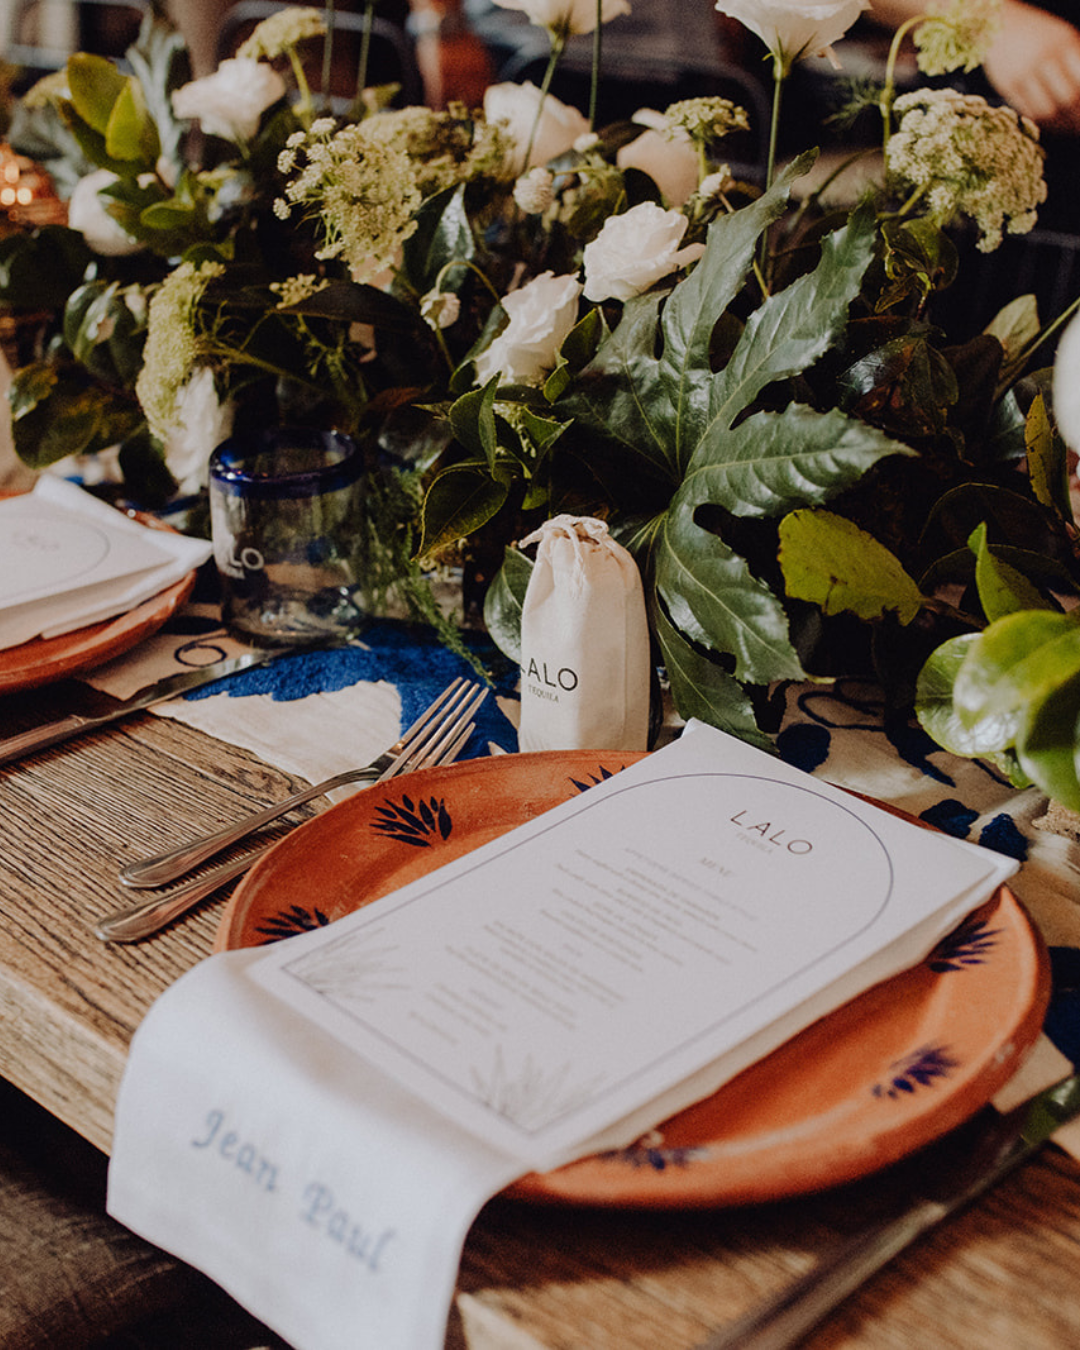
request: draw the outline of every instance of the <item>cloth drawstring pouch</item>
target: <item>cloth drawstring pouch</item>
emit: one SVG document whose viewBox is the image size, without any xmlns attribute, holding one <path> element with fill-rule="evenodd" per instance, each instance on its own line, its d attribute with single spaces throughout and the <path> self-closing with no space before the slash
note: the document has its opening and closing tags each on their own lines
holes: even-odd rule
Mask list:
<svg viewBox="0 0 1080 1350">
<path fill-rule="evenodd" d="M 610 536 L 606 523 L 596 518 L 559 515 L 521 541 L 521 548 L 536 542 L 537 554 L 524 599 L 521 622 L 521 711 L 518 744 L 521 750 L 594 749 L 645 751 L 648 745 L 651 667 L 649 634 L 641 575 L 630 553 Z"/>
</svg>

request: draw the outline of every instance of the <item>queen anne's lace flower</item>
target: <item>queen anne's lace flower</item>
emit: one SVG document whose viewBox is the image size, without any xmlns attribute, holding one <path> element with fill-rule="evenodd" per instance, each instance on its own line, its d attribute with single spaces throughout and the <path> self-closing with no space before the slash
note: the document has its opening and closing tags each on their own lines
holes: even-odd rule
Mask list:
<svg viewBox="0 0 1080 1350">
<path fill-rule="evenodd" d="M 164 443 L 173 431 L 177 415 L 177 398 L 200 357 L 200 346 L 195 327 L 196 308 L 210 282 L 225 272 L 223 263 L 205 262 L 199 266 L 184 261 L 166 277 L 150 301 L 148 312 L 148 330 L 141 369 L 136 382 L 136 394 L 146 416 L 152 434 Z"/>
<path fill-rule="evenodd" d="M 961 69 L 968 73 L 983 63 L 990 46 L 999 31 L 1001 0 L 940 0 L 927 6 L 929 17 L 914 30 L 913 39 L 918 52 L 917 63 L 921 73 L 930 76 L 938 76 Z"/>
<path fill-rule="evenodd" d="M 1038 207 L 1047 197 L 1043 175 L 1043 158 L 1036 125 L 1007 107 L 989 105 L 983 97 L 946 90 L 916 90 L 897 99 L 893 109 L 901 121 L 887 144 L 886 163 L 889 174 L 921 192 L 934 216 L 942 225 L 961 213 L 973 219 L 981 232 L 977 248 L 987 253 L 999 246 L 1006 223 L 1009 234 L 1024 234 L 1034 226 Z"/>
<path fill-rule="evenodd" d="M 269 289 L 279 296 L 277 308 L 285 308 L 302 303 L 326 287 L 330 283 L 325 279 L 321 279 L 312 274 L 298 274 L 283 281 L 269 283 Z"/>
<path fill-rule="evenodd" d="M 326 25 L 319 10 L 309 6 L 288 8 L 270 16 L 258 25 L 237 51 L 237 56 L 255 59 L 272 60 L 307 39 L 326 34 Z"/>
<path fill-rule="evenodd" d="M 298 206 L 318 219 L 325 242 L 315 255 L 323 260 L 341 257 L 348 266 L 353 280 L 360 283 L 371 281 L 393 265 L 401 245 L 418 229 L 414 215 L 422 200 L 412 162 L 405 151 L 368 133 L 367 122 L 347 125 L 334 133 L 322 126 L 322 118 L 303 139 L 288 147 L 296 152 L 298 171 L 286 186 L 284 196 L 275 203 L 275 214 L 284 219 Z"/>
</svg>

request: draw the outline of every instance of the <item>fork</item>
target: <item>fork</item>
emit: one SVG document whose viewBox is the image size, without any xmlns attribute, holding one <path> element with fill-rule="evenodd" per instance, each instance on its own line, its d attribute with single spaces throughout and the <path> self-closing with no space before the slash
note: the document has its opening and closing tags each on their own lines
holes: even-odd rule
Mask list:
<svg viewBox="0 0 1080 1350">
<path fill-rule="evenodd" d="M 108 915 L 97 923 L 94 930 L 98 937 L 107 942 L 134 942 L 156 933 L 237 876 L 247 871 L 279 841 L 275 839 L 217 867 L 184 885 Z M 452 763 L 464 747 L 475 729 L 475 723 L 469 722 L 463 727 L 455 723 L 434 745 L 408 758 L 398 755 L 393 766 L 377 777 L 379 782 L 420 769 Z"/>
<path fill-rule="evenodd" d="M 129 887 L 156 887 L 176 879 L 216 853 L 318 796 L 353 783 L 383 780 L 395 776 L 407 766 L 421 767 L 417 759 L 425 753 L 437 754 L 451 742 L 486 696 L 487 690 L 458 676 L 432 703 L 395 743 L 368 765 L 340 773 L 207 836 L 201 836 L 169 851 L 129 865 L 120 872 L 120 884 Z"/>
</svg>

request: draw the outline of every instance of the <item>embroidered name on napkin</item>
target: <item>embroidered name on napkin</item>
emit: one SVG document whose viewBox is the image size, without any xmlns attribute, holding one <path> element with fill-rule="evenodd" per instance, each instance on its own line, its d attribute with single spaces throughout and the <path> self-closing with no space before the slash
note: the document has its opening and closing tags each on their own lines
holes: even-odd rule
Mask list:
<svg viewBox="0 0 1080 1350">
<path fill-rule="evenodd" d="M 303 1350 L 440 1346 L 463 1235 L 480 1205 L 513 1176 L 629 1141 L 716 1087 L 820 1016 L 915 961 L 1016 868 L 1015 862 L 897 820 L 708 727 L 692 724 L 681 740 L 517 830 L 329 927 L 258 952 L 213 957 L 161 998 L 137 1036 L 120 1100 L 110 1191 L 111 1213 L 206 1271 Z M 328 1217 L 313 1206 L 313 1181 L 333 1194 L 342 1233 L 359 1223 L 376 1268 L 336 1286 L 326 1271 Z M 283 1190 L 259 1196 L 249 1169 L 229 1170 L 241 1140 L 249 1158 L 272 1158 Z M 433 1318 L 429 1298 L 436 1287 L 447 1299 Z"/>
</svg>

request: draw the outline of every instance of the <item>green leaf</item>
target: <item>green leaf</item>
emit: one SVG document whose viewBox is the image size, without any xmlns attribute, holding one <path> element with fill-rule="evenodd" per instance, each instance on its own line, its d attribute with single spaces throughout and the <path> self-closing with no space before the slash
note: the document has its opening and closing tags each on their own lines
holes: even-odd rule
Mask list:
<svg viewBox="0 0 1080 1350">
<path fill-rule="evenodd" d="M 651 292 L 626 303 L 619 326 L 603 340 L 593 360 L 579 374 L 570 396 L 560 401 L 559 408 L 581 426 L 619 444 L 624 450 L 658 468 L 669 481 L 677 483 L 679 476 L 674 444 L 668 432 L 676 419 L 668 385 L 661 377 L 656 356 L 658 314 L 661 297 Z"/>
<path fill-rule="evenodd" d="M 430 485 L 424 500 L 422 514 L 422 537 L 416 556 L 424 557 L 441 548 L 449 546 L 473 533 L 494 516 L 507 499 L 509 489 L 508 484 L 495 481 L 477 465 L 459 464 L 444 469 Z"/>
<path fill-rule="evenodd" d="M 142 89 L 137 80 L 129 78 L 114 104 L 105 129 L 105 147 L 108 154 L 118 159 L 130 161 L 140 161 L 150 166 L 155 165 L 160 149 L 156 128 L 150 116 Z"/>
<path fill-rule="evenodd" d="M 514 662 L 521 663 L 521 617 L 525 595 L 533 567 L 532 561 L 518 549 L 507 547 L 502 565 L 486 592 L 484 603 L 484 620 L 487 631 L 500 650 Z"/>
<path fill-rule="evenodd" d="M 789 165 L 765 194 L 754 203 L 713 223 L 709 228 L 706 251 L 690 275 L 675 287 L 664 309 L 662 321 L 663 346 L 658 372 L 674 415 L 665 439 L 672 462 L 680 466 L 687 464 L 710 419 L 710 399 L 713 380 L 710 359 L 711 338 L 718 319 L 728 309 L 741 288 L 761 233 L 784 212 L 793 180 L 806 172 L 817 154 L 811 150 Z M 750 402 L 750 394 L 734 412 Z"/>
<path fill-rule="evenodd" d="M 182 161 L 180 150 L 183 127 L 173 113 L 171 95 L 174 90 L 192 78 L 184 36 L 172 25 L 148 10 L 137 40 L 126 52 L 126 57 L 142 89 L 160 144 L 162 154 L 178 168 Z"/>
<path fill-rule="evenodd" d="M 816 268 L 764 302 L 751 315 L 731 359 L 712 383 L 708 421 L 724 430 L 732 426 L 737 417 L 768 384 L 803 372 L 834 343 L 846 323 L 849 306 L 857 295 L 874 250 L 873 214 L 858 210 L 845 226 L 826 237 L 822 244 L 822 257 Z"/>
<path fill-rule="evenodd" d="M 62 226 L 48 226 L 29 232 L 15 232 L 0 240 L 0 299 L 14 309 L 61 311 L 70 295 L 95 257 L 79 233 Z"/>
<path fill-rule="evenodd" d="M 969 726 L 962 720 L 954 703 L 954 686 L 960 667 L 980 634 L 968 633 L 949 639 L 933 652 L 920 671 L 916 687 L 915 711 L 918 721 L 932 738 L 947 751 L 965 757 L 979 757 L 1003 751 L 1013 743 L 1017 727 L 1015 720 L 1000 718 L 984 718 Z"/>
<path fill-rule="evenodd" d="M 991 624 L 971 647 L 955 682 L 955 701 L 961 718 L 970 726 L 985 718 L 1014 719 L 1018 725 L 1029 709 L 1080 672 L 1080 621 L 1075 617 L 1044 610 L 1028 610 L 1011 614 Z"/>
<path fill-rule="evenodd" d="M 980 524 L 969 540 L 969 547 L 976 556 L 976 579 L 980 602 L 987 619 L 992 622 L 1009 614 L 1026 609 L 1054 609 L 1025 575 L 999 557 L 986 543 L 986 524 Z"/>
<path fill-rule="evenodd" d="M 718 537 L 695 524 L 694 513 L 697 505 L 692 492 L 681 490 L 675 496 L 658 533 L 656 548 L 656 584 L 673 623 L 693 642 L 735 657 L 735 679 L 763 685 L 779 679 L 803 677 L 803 671 L 788 635 L 787 617 L 782 604 L 768 586 L 752 575 L 746 562 Z"/>
<path fill-rule="evenodd" d="M 1036 298 L 1032 293 L 1016 297 L 1004 306 L 984 329 L 987 334 L 998 339 L 1004 350 L 1004 361 L 1000 377 L 1002 387 L 1011 385 L 1026 360 L 1026 352 L 1030 344 L 1038 337 L 1041 328 Z"/>
<path fill-rule="evenodd" d="M 1025 424 L 1025 444 L 1030 482 L 1036 499 L 1042 504 L 1052 509 L 1065 521 L 1071 523 L 1073 519 L 1073 512 L 1069 491 L 1069 475 L 1065 442 L 1056 432 L 1048 412 L 1044 396 L 1040 391 L 1033 400 Z"/>
<path fill-rule="evenodd" d="M 691 461 L 686 483 L 694 482 L 696 500 L 718 503 L 740 516 L 772 517 L 799 505 L 817 505 L 854 483 L 877 461 L 892 454 L 915 455 L 910 448 L 868 425 L 850 418 L 836 408 L 822 414 L 802 405 L 792 403 L 781 413 L 761 412 L 750 416 L 731 431 L 713 423 Z"/>
<path fill-rule="evenodd" d="M 114 106 L 126 87 L 128 79 L 112 61 L 97 55 L 81 52 L 71 55 L 67 63 L 67 75 L 72 104 L 79 116 L 92 130 L 105 137 Z"/>
<path fill-rule="evenodd" d="M 482 389 L 468 391 L 453 403 L 448 414 L 450 423 L 455 436 L 470 454 L 478 458 L 483 456 L 490 469 L 494 467 L 497 448 L 497 432 L 494 413 L 494 406 L 499 387 L 499 377 L 497 373 Z"/>
<path fill-rule="evenodd" d="M 698 651 L 674 625 L 660 607 L 656 606 L 652 617 L 663 660 L 671 685 L 673 699 L 680 716 L 686 719 L 697 718 L 761 749 L 773 750 L 772 742 L 758 727 L 751 705 L 741 685 L 717 664 Z"/>
<path fill-rule="evenodd" d="M 21 459 L 33 468 L 42 469 L 72 454 L 96 452 L 122 439 L 143 420 L 137 406 L 121 400 L 102 387 L 87 383 L 86 372 L 58 370 L 46 396 L 31 399 L 27 387 L 21 387 L 13 400 L 13 434 L 16 451 Z M 34 378 L 40 394 L 42 382 Z"/>
<path fill-rule="evenodd" d="M 1078 747 L 1080 743 L 1080 677 L 1067 681 L 1030 710 L 1016 741 L 1017 758 L 1024 772 L 1050 797 L 1071 811 L 1080 811 L 1080 780 L 1078 776 Z"/>
<path fill-rule="evenodd" d="M 437 280 L 443 292 L 458 292 L 470 278 L 471 269 L 465 264 L 476 257 L 476 244 L 465 200 L 465 184 L 460 184 L 429 197 L 415 214 L 417 229 L 404 244 L 402 254 L 402 274 L 414 291 L 422 295 L 434 287 Z M 440 277 L 444 268 L 453 261 L 462 265 L 451 267 Z"/>
<path fill-rule="evenodd" d="M 789 596 L 818 604 L 827 616 L 850 611 L 863 620 L 879 619 L 894 611 L 902 625 L 911 623 L 923 605 L 920 589 L 891 552 L 849 520 L 826 511 L 799 510 L 787 516 L 780 524 L 780 560 Z"/>
</svg>

